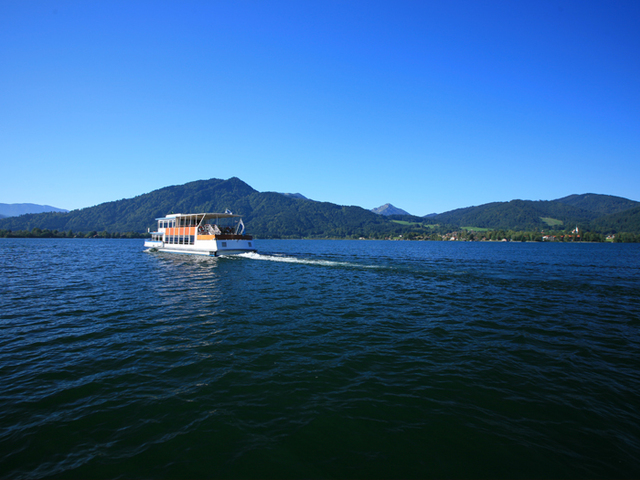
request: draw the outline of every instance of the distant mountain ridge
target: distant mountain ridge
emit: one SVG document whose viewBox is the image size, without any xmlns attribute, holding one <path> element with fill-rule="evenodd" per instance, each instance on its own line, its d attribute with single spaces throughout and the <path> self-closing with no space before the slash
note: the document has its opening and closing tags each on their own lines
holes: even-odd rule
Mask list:
<svg viewBox="0 0 640 480">
<path fill-rule="evenodd" d="M 144 232 L 149 228 L 156 228 L 155 218 L 171 213 L 210 212 L 223 212 L 227 209 L 244 216 L 247 232 L 262 238 L 336 237 L 341 238 L 353 236 L 396 234 L 408 231 L 409 227 L 392 222 L 363 208 L 354 206 L 342 206 L 326 202 L 319 202 L 272 192 L 259 192 L 236 177 L 227 180 L 213 179 L 196 181 L 181 185 L 166 187 L 133 198 L 120 200 L 66 213 L 48 213 L 24 215 L 0 220 L 0 229 L 15 230 L 31 230 L 35 228 L 64 231 Z"/>
<path fill-rule="evenodd" d="M 494 202 L 477 206 L 462 208 L 439 214 L 422 217 L 430 222 L 443 223 L 467 227 L 510 230 L 541 230 L 553 228 L 564 228 L 578 224 L 604 231 L 608 230 L 617 231 L 616 225 L 623 226 L 631 231 L 640 231 L 640 217 L 635 212 L 635 208 L 640 206 L 639 202 L 620 197 L 596 194 L 583 194 L 581 195 L 572 195 L 555 200 L 548 201 L 512 200 L 508 202 Z"/>
<path fill-rule="evenodd" d="M 387 216 L 394 215 L 410 215 L 409 213 L 403 210 L 396 207 L 389 203 L 388 203 L 378 207 L 370 210 L 374 213 Z"/>
<path fill-rule="evenodd" d="M 11 204 L 0 203 L 0 217 L 12 217 L 27 214 L 37 213 L 54 212 L 68 212 L 68 210 L 50 206 L 48 205 L 41 205 L 29 203 Z"/>
<path fill-rule="evenodd" d="M 640 205 L 640 202 L 633 201 L 622 197 L 588 193 L 579 195 L 572 195 L 555 200 L 555 201 L 595 213 L 602 215 L 609 215 L 619 213 L 630 209 Z"/>
<path fill-rule="evenodd" d="M 301 194 L 284 194 L 273 192 L 259 192 L 239 179 L 234 177 L 227 180 L 216 179 L 200 180 L 181 185 L 164 187 L 142 195 L 69 212 L 55 212 L 30 214 L 0 219 L 0 230 L 27 231 L 37 228 L 69 232 L 144 232 L 149 228 L 155 228 L 155 219 L 170 213 L 211 212 L 230 210 L 243 215 L 248 232 L 259 238 L 385 238 L 397 235 L 431 235 L 437 232 L 449 232 L 462 228 L 485 228 L 491 230 L 529 231 L 562 230 L 579 225 L 581 229 L 601 233 L 640 233 L 640 203 L 620 197 L 594 194 L 573 195 L 549 201 L 514 200 L 507 202 L 495 202 L 422 217 L 411 216 L 399 208 L 393 213 L 380 214 L 355 206 L 343 206 L 306 199 Z M 385 211 L 391 211 L 392 204 Z"/>
</svg>

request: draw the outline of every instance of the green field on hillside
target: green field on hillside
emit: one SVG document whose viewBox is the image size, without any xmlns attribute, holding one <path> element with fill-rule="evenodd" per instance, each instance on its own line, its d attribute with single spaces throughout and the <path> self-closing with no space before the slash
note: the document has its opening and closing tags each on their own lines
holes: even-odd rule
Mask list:
<svg viewBox="0 0 640 480">
<path fill-rule="evenodd" d="M 469 226 L 462 226 L 461 229 L 468 231 L 485 232 L 491 230 L 488 228 L 477 227 Z"/>
<path fill-rule="evenodd" d="M 421 226 L 422 224 L 418 222 L 412 222 L 400 220 L 391 220 L 392 222 L 403 225 L 416 225 Z"/>
<path fill-rule="evenodd" d="M 548 217 L 540 217 L 540 219 L 548 225 L 551 226 L 559 226 L 563 225 L 563 221 L 556 219 Z"/>
<path fill-rule="evenodd" d="M 394 223 L 395 223 L 406 226 L 412 226 L 424 228 L 428 228 L 432 229 L 437 227 L 440 225 L 436 224 L 426 224 L 418 222 L 412 222 L 401 220 L 390 220 Z"/>
</svg>

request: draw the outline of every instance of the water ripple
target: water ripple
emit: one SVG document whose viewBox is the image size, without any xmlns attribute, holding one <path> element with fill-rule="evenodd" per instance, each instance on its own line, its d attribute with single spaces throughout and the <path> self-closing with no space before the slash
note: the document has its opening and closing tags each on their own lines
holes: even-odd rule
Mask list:
<svg viewBox="0 0 640 480">
<path fill-rule="evenodd" d="M 501 477 L 632 478 L 640 476 L 640 416 L 636 407 L 640 381 L 640 250 L 634 245 L 453 244 L 436 242 L 261 241 L 260 252 L 226 259 L 143 253 L 139 241 L 7 239 L 0 243 L 0 265 L 4 274 L 0 314 L 0 478 L 82 477 L 257 478 L 330 477 L 350 478 Z"/>
</svg>

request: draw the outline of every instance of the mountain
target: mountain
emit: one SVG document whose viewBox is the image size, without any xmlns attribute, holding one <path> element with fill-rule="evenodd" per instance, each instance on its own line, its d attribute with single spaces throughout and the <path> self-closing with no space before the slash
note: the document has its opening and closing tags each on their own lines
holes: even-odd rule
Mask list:
<svg viewBox="0 0 640 480">
<path fill-rule="evenodd" d="M 601 217 L 592 222 L 589 227 L 595 231 L 616 233 L 621 232 L 636 233 L 640 233 L 640 206 L 625 210 L 621 212 Z"/>
<path fill-rule="evenodd" d="M 0 217 L 10 217 L 33 213 L 54 212 L 68 212 L 68 210 L 58 208 L 47 205 L 41 205 L 28 203 L 14 204 L 10 204 L 0 203 Z"/>
<path fill-rule="evenodd" d="M 28 214 L 0 219 L 0 230 L 29 231 L 35 228 L 69 232 L 144 232 L 156 226 L 155 219 L 170 213 L 220 212 L 228 209 L 243 216 L 248 232 L 259 238 L 351 238 L 355 237 L 382 238 L 400 234 L 421 235 L 450 232 L 463 227 L 476 227 L 494 230 L 537 231 L 554 229 L 561 230 L 579 225 L 581 229 L 598 233 L 640 233 L 640 203 L 618 197 L 590 194 L 570 196 L 550 201 L 513 200 L 509 202 L 497 202 L 465 208 L 426 217 L 416 217 L 406 214 L 380 214 L 355 206 L 342 206 L 326 202 L 320 202 L 274 192 L 259 192 L 236 177 L 227 180 L 215 179 L 194 181 L 183 185 L 165 187 L 133 198 L 104 203 L 96 206 L 68 212 L 55 212 Z"/>
<path fill-rule="evenodd" d="M 640 206 L 640 202 L 635 201 L 620 197 L 607 195 L 594 194 L 590 194 L 572 195 L 555 200 L 555 202 L 560 202 L 575 207 L 602 215 L 609 215 L 619 213 L 635 207 Z"/>
<path fill-rule="evenodd" d="M 466 227 L 511 230 L 541 230 L 553 228 L 563 229 L 577 224 L 600 232 L 617 231 L 640 231 L 640 228 L 632 229 L 635 224 L 635 209 L 640 203 L 620 197 L 594 194 L 582 194 L 565 197 L 556 200 L 548 201 L 513 200 L 509 202 L 495 202 L 482 205 L 458 209 L 440 214 L 423 217 L 430 222 L 444 223 Z M 614 230 L 614 228 L 630 228 L 630 230 Z"/>
<path fill-rule="evenodd" d="M 390 216 L 391 215 L 410 215 L 409 213 L 403 210 L 396 207 L 389 203 L 381 206 L 370 210 L 373 212 L 380 215 Z"/>
<path fill-rule="evenodd" d="M 596 214 L 557 202 L 543 201 L 513 200 L 509 202 L 495 202 L 477 206 L 458 209 L 429 217 L 429 221 L 434 221 L 440 223 L 446 223 L 466 227 L 470 226 L 490 229 L 533 230 L 539 230 L 547 228 L 551 225 L 559 225 L 588 222 L 596 218 Z"/>
<path fill-rule="evenodd" d="M 237 177 L 226 180 L 214 179 L 191 182 L 183 185 L 167 187 L 129 199 L 120 200 L 66 213 L 48 213 L 25 215 L 0 220 L 0 229 L 13 230 L 31 230 L 35 228 L 64 231 L 144 232 L 149 228 L 156 228 L 155 219 L 168 213 L 213 212 L 229 210 L 243 215 L 248 232 L 260 238 L 319 237 L 381 236 L 408 232 L 412 227 L 394 222 L 360 207 L 349 207 L 291 197 L 274 192 L 258 192 Z"/>
<path fill-rule="evenodd" d="M 308 198 L 299 193 L 283 193 L 281 194 L 290 198 L 300 199 L 304 200 L 308 200 Z"/>
</svg>

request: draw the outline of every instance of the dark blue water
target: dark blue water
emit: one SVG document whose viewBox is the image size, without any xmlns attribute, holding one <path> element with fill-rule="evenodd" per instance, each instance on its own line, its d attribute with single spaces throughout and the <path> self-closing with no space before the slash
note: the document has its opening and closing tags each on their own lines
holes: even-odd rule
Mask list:
<svg viewBox="0 0 640 480">
<path fill-rule="evenodd" d="M 640 245 L 346 241 L 260 241 L 260 253 L 229 259 L 143 253 L 142 240 L 0 239 L 0 478 L 639 478 L 640 469 Z"/>
</svg>

